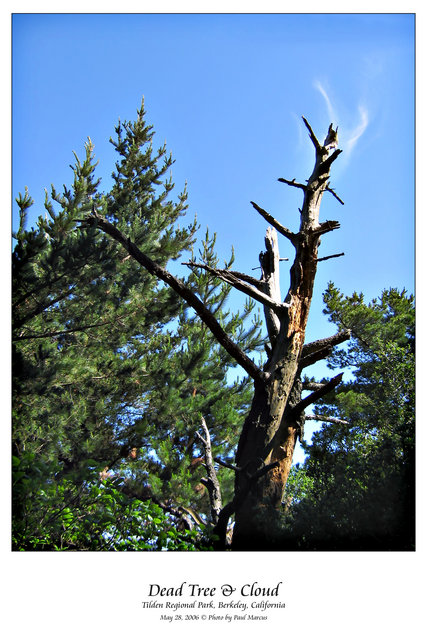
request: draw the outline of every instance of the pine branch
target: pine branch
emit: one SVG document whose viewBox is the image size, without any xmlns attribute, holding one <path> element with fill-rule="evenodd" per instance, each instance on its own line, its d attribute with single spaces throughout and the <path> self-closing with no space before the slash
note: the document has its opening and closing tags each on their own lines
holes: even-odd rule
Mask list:
<svg viewBox="0 0 427 640">
<path fill-rule="evenodd" d="M 93 324 L 89 325 L 85 325 L 71 329 L 54 331 L 52 332 L 46 332 L 42 334 L 34 334 L 20 335 L 11 338 L 13 342 L 25 340 L 47 338 L 54 337 L 66 334 L 80 332 L 85 331 L 88 329 L 95 328 L 111 324 L 111 320 L 110 322 L 106 322 Z"/>
<path fill-rule="evenodd" d="M 232 341 L 211 312 L 203 303 L 184 283 L 146 255 L 128 238 L 117 228 L 98 214 L 89 216 L 87 223 L 94 224 L 122 245 L 134 259 L 150 273 L 167 284 L 194 309 L 200 318 L 210 330 L 221 345 L 247 373 L 251 377 L 258 382 L 264 383 L 266 376 L 246 354 Z"/>
</svg>

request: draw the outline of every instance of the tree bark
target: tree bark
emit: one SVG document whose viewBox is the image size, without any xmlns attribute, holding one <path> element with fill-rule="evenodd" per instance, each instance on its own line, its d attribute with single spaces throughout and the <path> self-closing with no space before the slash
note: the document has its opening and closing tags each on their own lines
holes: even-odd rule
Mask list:
<svg viewBox="0 0 427 640">
<path fill-rule="evenodd" d="M 233 550 L 268 549 L 274 542 L 273 519 L 281 503 L 283 493 L 290 470 L 297 437 L 301 431 L 302 412 L 305 407 L 301 405 L 302 386 L 299 377 L 301 359 L 318 260 L 317 256 L 322 234 L 339 227 L 336 221 L 319 224 L 319 211 L 323 193 L 329 189 L 328 181 L 331 164 L 339 154 L 339 149 L 330 155 L 327 149 L 319 143 L 308 122 L 304 120 L 315 148 L 315 166 L 306 186 L 291 180 L 279 179 L 284 183 L 301 189 L 304 194 L 299 233 L 294 234 L 285 228 L 285 235 L 295 247 L 295 258 L 290 271 L 290 286 L 285 299 L 286 306 L 278 317 L 270 306 L 266 310 L 267 327 L 271 345 L 271 354 L 264 368 L 266 379 L 255 381 L 255 391 L 252 406 L 243 428 L 236 455 L 235 497 L 236 496 L 235 522 L 232 545 Z M 275 244 L 273 230 L 269 229 L 266 242 L 267 252 L 261 257 L 262 279 L 272 285 L 264 291 L 272 298 L 280 300 L 278 290 L 278 251 L 273 248 Z M 250 482 L 250 478 L 257 470 L 276 462 L 267 474 L 262 475 L 256 483 Z M 272 217 L 259 207 L 253 205 L 280 233 L 280 224 L 274 224 Z"/>
</svg>

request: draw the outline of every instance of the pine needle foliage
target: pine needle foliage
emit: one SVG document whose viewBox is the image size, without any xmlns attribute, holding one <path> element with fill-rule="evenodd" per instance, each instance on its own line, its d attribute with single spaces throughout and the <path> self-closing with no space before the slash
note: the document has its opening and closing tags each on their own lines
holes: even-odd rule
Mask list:
<svg viewBox="0 0 427 640">
<path fill-rule="evenodd" d="M 248 379 L 230 381 L 231 361 L 177 296 L 143 270 L 136 268 L 125 249 L 91 226 L 81 224 L 88 212 L 95 210 L 114 223 L 146 253 L 163 266 L 193 249 L 197 227 L 196 219 L 185 225 L 180 221 L 188 212 L 186 187 L 177 195 L 170 171 L 173 161 L 164 144 L 154 151 L 154 129 L 146 123 L 143 103 L 134 122 L 118 122 L 112 142 L 118 156 L 109 192 L 101 192 L 92 140 L 87 140 L 83 161 L 74 153 L 72 185 L 57 191 L 53 185 L 45 197 L 44 209 L 31 229 L 27 229 L 28 211 L 34 202 L 26 189 L 16 200 L 21 218 L 12 257 L 13 315 L 13 465 L 14 475 L 13 544 L 15 549 L 194 548 L 194 535 L 179 517 L 181 506 L 205 511 L 206 498 L 195 489 L 199 483 L 190 462 L 200 453 L 194 441 L 201 414 L 211 423 L 214 443 L 220 453 L 232 452 L 251 393 Z M 220 312 L 222 325 L 235 334 L 243 349 L 253 352 L 262 345 L 258 320 L 252 321 L 253 305 L 247 304 L 242 314 L 231 314 L 226 307 L 229 287 L 196 270 L 187 277 L 190 287 Z M 201 251 L 205 261 L 215 262 L 214 239 L 207 232 Z M 109 511 L 115 513 L 113 526 Z"/>
</svg>

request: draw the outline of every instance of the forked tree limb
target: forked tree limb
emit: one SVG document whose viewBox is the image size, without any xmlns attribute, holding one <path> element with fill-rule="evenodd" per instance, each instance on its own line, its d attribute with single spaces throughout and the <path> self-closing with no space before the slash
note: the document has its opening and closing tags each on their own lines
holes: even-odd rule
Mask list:
<svg viewBox="0 0 427 640">
<path fill-rule="evenodd" d="M 264 466 L 259 469 L 252 475 L 247 474 L 246 476 L 247 480 L 244 487 L 240 491 L 236 493 L 231 501 L 225 505 L 219 514 L 218 520 L 214 529 L 214 533 L 218 536 L 217 550 L 223 550 L 226 546 L 226 536 L 229 519 L 244 500 L 252 485 L 260 478 L 266 475 L 271 470 L 278 466 L 278 461 L 274 461 L 274 462 Z"/>
</svg>

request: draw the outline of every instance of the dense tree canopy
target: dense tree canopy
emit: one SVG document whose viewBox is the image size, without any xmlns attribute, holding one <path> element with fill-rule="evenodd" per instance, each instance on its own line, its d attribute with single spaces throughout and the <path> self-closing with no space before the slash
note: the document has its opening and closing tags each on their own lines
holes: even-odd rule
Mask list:
<svg viewBox="0 0 427 640">
<path fill-rule="evenodd" d="M 340 549 L 413 549 L 415 543 L 414 514 L 415 508 L 414 347 L 414 298 L 405 291 L 400 292 L 395 289 L 384 290 L 379 298 L 366 304 L 362 293 L 344 297 L 331 283 L 324 295 L 325 312 L 338 327 L 352 329 L 352 338 L 347 349 L 336 349 L 328 361 L 331 368 L 350 367 L 351 375 L 348 381 L 316 407 L 317 414 L 335 418 L 336 422 L 324 423 L 321 430 L 315 433 L 311 444 L 305 444 L 306 462 L 294 471 L 287 489 L 288 501 L 293 505 L 290 511 L 294 544 L 297 548 Z"/>
</svg>

